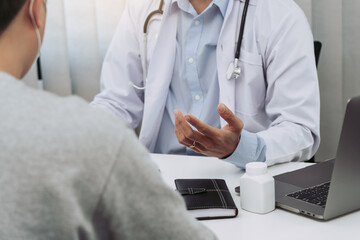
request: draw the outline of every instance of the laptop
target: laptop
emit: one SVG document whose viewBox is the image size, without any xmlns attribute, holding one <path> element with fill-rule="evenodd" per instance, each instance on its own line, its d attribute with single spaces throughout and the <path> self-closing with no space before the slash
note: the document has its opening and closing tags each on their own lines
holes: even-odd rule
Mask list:
<svg viewBox="0 0 360 240">
<path fill-rule="evenodd" d="M 299 170 L 275 176 L 276 206 L 280 208 L 320 220 L 328 220 L 354 211 L 360 209 L 360 97 L 349 99 L 347 106 L 340 139 L 337 151 L 336 158 L 325 162 L 316 164 Z"/>
</svg>

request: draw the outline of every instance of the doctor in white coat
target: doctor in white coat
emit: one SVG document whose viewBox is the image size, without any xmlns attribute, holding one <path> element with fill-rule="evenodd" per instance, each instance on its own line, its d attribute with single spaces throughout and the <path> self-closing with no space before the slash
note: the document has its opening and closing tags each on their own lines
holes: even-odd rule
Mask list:
<svg viewBox="0 0 360 240">
<path fill-rule="evenodd" d="M 310 159 L 318 149 L 320 141 L 319 127 L 320 111 L 319 89 L 314 56 L 313 39 L 309 25 L 301 9 L 291 0 L 250 0 L 247 12 L 239 62 L 241 73 L 238 78 L 228 78 L 227 69 L 233 64 L 246 0 L 165 0 L 164 6 L 159 0 L 129 0 L 104 62 L 101 79 L 102 92 L 94 98 L 92 106 L 106 109 L 127 122 L 133 129 L 142 121 L 140 140 L 151 152 L 183 154 L 192 154 L 199 153 L 224 159 L 243 169 L 248 162 L 264 161 L 269 165 L 291 161 L 302 161 Z M 160 7 L 165 13 L 152 15 L 149 25 L 144 23 L 151 12 Z M 147 35 L 143 32 L 147 26 Z"/>
</svg>

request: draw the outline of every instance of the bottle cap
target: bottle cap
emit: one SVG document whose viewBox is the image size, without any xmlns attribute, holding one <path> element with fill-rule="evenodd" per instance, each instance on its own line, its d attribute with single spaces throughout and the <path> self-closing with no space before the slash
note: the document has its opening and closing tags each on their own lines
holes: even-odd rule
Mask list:
<svg viewBox="0 0 360 240">
<path fill-rule="evenodd" d="M 246 173 L 250 175 L 257 175 L 266 174 L 268 165 L 262 162 L 253 162 L 251 163 L 246 164 Z"/>
</svg>

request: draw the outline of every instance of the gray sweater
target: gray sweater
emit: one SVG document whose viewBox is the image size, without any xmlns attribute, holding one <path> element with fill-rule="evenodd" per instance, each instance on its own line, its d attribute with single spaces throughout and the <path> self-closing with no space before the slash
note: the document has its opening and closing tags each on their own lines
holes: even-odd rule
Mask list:
<svg viewBox="0 0 360 240">
<path fill-rule="evenodd" d="M 6 74 L 0 72 L 0 240 L 41 240 L 100 239 L 104 240 L 131 239 L 215 239 L 214 235 L 201 224 L 188 215 L 181 197 L 173 190 L 167 187 L 162 180 L 157 168 L 151 160 L 147 151 L 137 139 L 133 132 L 117 119 L 100 110 L 91 109 L 86 102 L 76 97 L 61 98 L 48 93 L 30 88 Z"/>
</svg>

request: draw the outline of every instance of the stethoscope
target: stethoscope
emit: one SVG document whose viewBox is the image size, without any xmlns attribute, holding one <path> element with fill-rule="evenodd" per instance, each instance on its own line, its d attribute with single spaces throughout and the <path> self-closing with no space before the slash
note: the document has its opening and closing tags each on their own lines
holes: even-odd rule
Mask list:
<svg viewBox="0 0 360 240">
<path fill-rule="evenodd" d="M 163 12 L 164 0 L 161 0 L 160 3 L 159 8 L 156 10 L 151 12 L 147 17 L 144 23 L 143 31 L 144 51 L 142 63 L 143 67 L 143 73 L 146 79 L 148 71 L 147 62 L 147 55 L 148 35 L 148 29 L 150 24 L 156 19 L 152 18 L 156 15 L 163 15 Z M 145 90 L 145 87 L 141 87 L 136 85 L 132 82 L 129 82 L 129 84 L 138 90 Z"/>
<path fill-rule="evenodd" d="M 241 51 L 241 49 L 243 38 L 245 27 L 247 13 L 250 0 L 246 0 L 242 15 L 242 19 L 241 24 L 240 31 L 239 33 L 237 46 L 235 54 L 234 61 L 230 63 L 226 74 L 228 80 L 235 79 L 239 78 L 241 74 L 242 71 L 240 65 L 239 67 L 239 62 Z"/>
<path fill-rule="evenodd" d="M 235 61 L 231 62 L 226 73 L 228 80 L 236 79 L 240 77 L 242 71 L 239 65 L 239 58 L 240 60 L 242 42 L 244 34 L 246 19 L 250 0 L 246 0 L 242 15 L 242 19 L 239 33 L 237 45 L 234 60 Z M 148 32 L 148 28 L 152 21 L 154 16 L 158 14 L 163 15 L 164 0 L 160 0 L 160 4 L 158 9 L 150 13 L 145 20 L 143 32 L 144 34 L 144 45 L 143 68 L 145 78 L 148 71 L 146 62 L 147 60 L 147 48 L 148 38 L 147 40 Z M 134 83 L 130 82 L 130 84 L 136 89 L 141 90 L 145 90 L 145 87 L 140 87 L 135 85 Z"/>
</svg>

